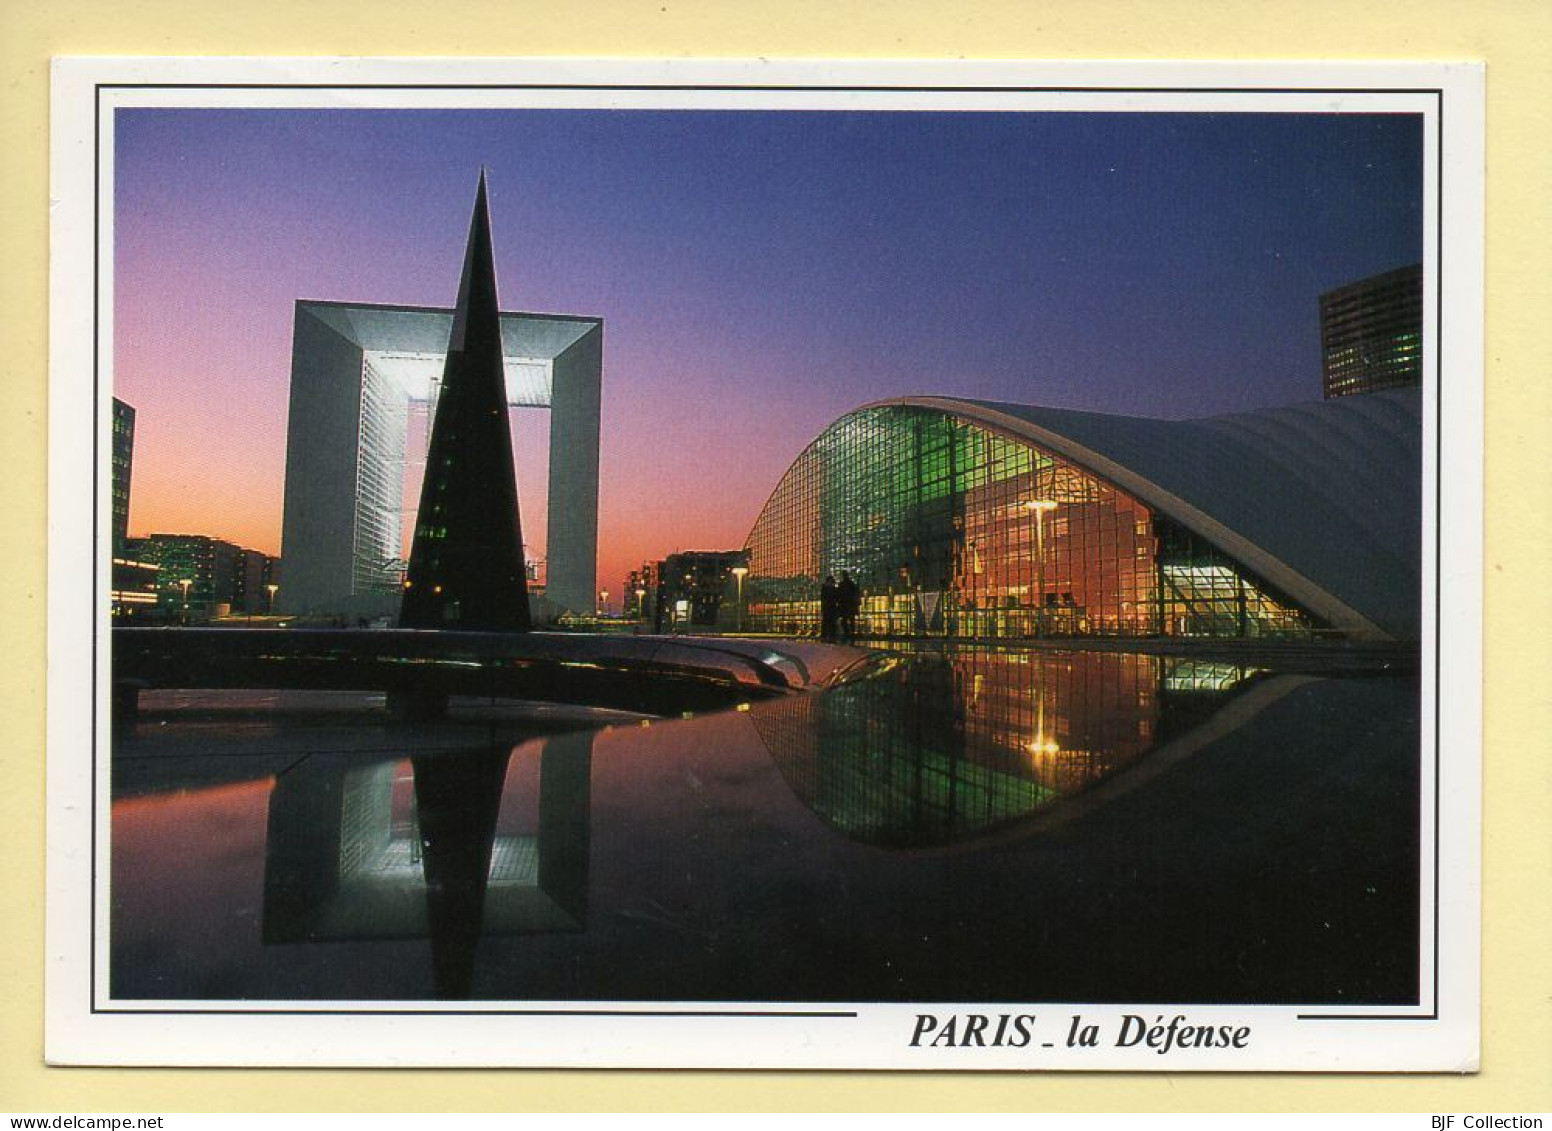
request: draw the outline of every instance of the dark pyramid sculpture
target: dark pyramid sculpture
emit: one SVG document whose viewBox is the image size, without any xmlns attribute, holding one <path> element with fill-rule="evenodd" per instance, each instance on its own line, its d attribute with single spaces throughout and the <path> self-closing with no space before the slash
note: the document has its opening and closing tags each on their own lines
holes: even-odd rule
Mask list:
<svg viewBox="0 0 1552 1131">
<path fill-rule="evenodd" d="M 432 426 L 416 524 L 399 617 L 400 627 L 496 631 L 527 631 L 531 626 L 510 429 L 485 174 L 481 171 L 439 397 Z"/>
</svg>

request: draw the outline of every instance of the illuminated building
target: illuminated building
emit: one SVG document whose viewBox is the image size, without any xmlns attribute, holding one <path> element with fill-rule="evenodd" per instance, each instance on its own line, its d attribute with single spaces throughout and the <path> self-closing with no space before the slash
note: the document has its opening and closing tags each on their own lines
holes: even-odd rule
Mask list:
<svg viewBox="0 0 1552 1131">
<path fill-rule="evenodd" d="M 239 549 L 234 560 L 232 611 L 253 614 L 266 614 L 270 612 L 279 588 L 279 559 L 253 549 Z"/>
<path fill-rule="evenodd" d="M 397 611 L 403 571 L 402 522 L 406 496 L 417 497 L 419 473 L 404 473 L 411 426 L 429 427 L 452 322 L 452 310 L 298 301 L 295 311 L 282 551 L 287 563 L 287 584 L 279 599 L 287 611 Z M 501 321 L 509 406 L 551 410 L 545 593 L 558 607 L 591 610 L 596 563 L 598 457 L 603 323 L 596 319 L 503 312 Z"/>
<path fill-rule="evenodd" d="M 147 615 L 157 607 L 158 566 L 153 562 L 142 561 L 129 554 L 127 532 L 132 473 L 135 418 L 135 408 L 114 397 L 111 403 L 112 444 L 111 449 L 111 608 L 114 619 Z"/>
<path fill-rule="evenodd" d="M 112 615 L 115 619 L 133 617 L 144 617 L 154 613 L 159 603 L 158 587 L 159 567 L 154 563 L 116 554 L 111 561 L 112 573 L 111 601 Z"/>
<path fill-rule="evenodd" d="M 287 582 L 279 597 L 284 612 L 398 614 L 407 565 L 403 556 L 404 499 L 419 497 L 424 478 L 410 457 L 419 428 L 430 442 L 451 336 L 463 330 L 449 309 L 300 300 L 295 304 L 282 540 Z M 497 350 L 504 370 L 506 402 L 510 408 L 549 410 L 548 519 L 543 590 L 550 612 L 593 613 L 595 600 L 599 442 L 603 328 L 599 318 L 500 312 Z M 477 213 L 484 215 L 484 180 Z"/>
<path fill-rule="evenodd" d="M 818 633 L 820 579 L 848 570 L 863 590 L 859 630 L 871 636 L 938 636 L 973 639 L 1108 636 L 1418 639 L 1420 611 L 1421 435 L 1419 390 L 1409 389 L 1211 419 L 1166 421 L 936 397 L 905 398 L 866 406 L 835 421 L 801 454 L 773 491 L 747 540 L 746 624 L 753 630 L 812 635 Z"/>
<path fill-rule="evenodd" d="M 1343 286 L 1319 296 L 1324 395 L 1327 399 L 1421 384 L 1422 355 L 1422 268 L 1418 263 Z"/>
<path fill-rule="evenodd" d="M 126 540 L 125 558 L 114 558 L 114 615 L 154 615 L 165 620 L 209 619 L 236 613 L 263 614 L 270 611 L 271 585 L 278 589 L 279 558 L 206 535 L 160 533 Z"/>
<path fill-rule="evenodd" d="M 655 567 L 652 563 L 644 563 L 639 569 L 630 571 L 623 583 L 622 592 L 622 613 L 624 620 L 643 620 L 650 609 L 649 594 L 655 591 L 656 584 Z"/>
<path fill-rule="evenodd" d="M 685 551 L 673 554 L 658 563 L 654 571 L 656 584 L 649 599 L 649 607 L 653 610 L 655 631 L 719 627 L 733 629 L 737 613 L 733 607 L 737 585 L 735 570 L 747 566 L 747 552 L 740 550 L 725 551 Z"/>
<path fill-rule="evenodd" d="M 242 550 L 230 542 L 202 535 L 156 533 L 143 538 L 129 540 L 128 553 L 139 561 L 153 563 L 158 567 L 157 594 L 159 615 L 169 619 L 205 619 L 229 614 L 235 598 L 237 562 Z"/>
<path fill-rule="evenodd" d="M 135 417 L 135 408 L 113 397 L 111 423 L 112 433 L 111 462 L 112 548 L 114 557 L 123 558 L 127 532 L 132 471 Z"/>
</svg>

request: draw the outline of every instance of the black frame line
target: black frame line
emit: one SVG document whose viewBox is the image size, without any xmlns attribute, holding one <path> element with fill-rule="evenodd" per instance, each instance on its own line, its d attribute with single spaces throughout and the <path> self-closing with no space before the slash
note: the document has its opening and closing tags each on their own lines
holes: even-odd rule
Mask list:
<svg viewBox="0 0 1552 1131">
<path fill-rule="evenodd" d="M 856 1018 L 860 1014 L 856 1011 L 832 1010 L 725 1010 L 533 1009 L 414 1009 L 394 1008 L 366 1010 L 345 1008 L 331 1009 L 282 1008 L 278 1009 L 246 1009 L 224 1008 L 177 1010 L 125 1008 L 93 1011 L 118 1015 L 168 1015 L 317 1016 L 556 1016 L 773 1018 L 777 1019 Z"/>
<path fill-rule="evenodd" d="M 742 84 L 499 83 L 275 83 L 98 83 L 96 89 L 147 89 L 170 90 L 197 89 L 375 90 L 594 90 L 644 92 L 664 91 L 850 93 L 1040 93 L 1275 94 L 1396 94 L 1407 95 L 1440 93 L 1439 88 L 1268 87 L 1050 86 L 969 86 Z M 422 109 L 414 106 L 396 109 Z"/>
<path fill-rule="evenodd" d="M 984 86 L 545 83 L 232 83 L 100 82 L 94 84 L 93 162 L 92 413 L 93 430 L 92 531 L 93 557 L 91 607 L 97 609 L 100 548 L 99 516 L 101 352 L 100 348 L 102 171 L 101 128 L 104 90 L 269 90 L 498 91 L 539 90 L 662 92 L 1001 94 L 1096 93 L 1136 94 L 1363 95 L 1433 95 L 1435 99 L 1436 178 L 1435 335 L 1434 719 L 1433 967 L 1431 1004 L 1429 1013 L 1297 1013 L 1297 1021 L 1439 1021 L 1440 942 L 1441 742 L 1442 576 L 1442 471 L 1443 467 L 1442 386 L 1444 216 L 1444 89 L 1440 87 L 1348 87 Z M 92 646 L 91 860 L 88 1013 L 117 1015 L 494 1016 L 729 1017 L 748 1018 L 858 1018 L 858 1011 L 764 1011 L 569 1009 L 558 1010 L 248 1009 L 140 1009 L 99 1007 L 97 972 L 99 639 L 94 628 Z M 1288 1008 L 1284 1003 L 1238 1003 L 1253 1007 Z M 712 107 L 685 112 L 739 111 L 734 108 Z M 873 1002 L 868 1005 L 913 1005 L 909 1002 Z M 862 107 L 861 112 L 888 112 Z"/>
</svg>

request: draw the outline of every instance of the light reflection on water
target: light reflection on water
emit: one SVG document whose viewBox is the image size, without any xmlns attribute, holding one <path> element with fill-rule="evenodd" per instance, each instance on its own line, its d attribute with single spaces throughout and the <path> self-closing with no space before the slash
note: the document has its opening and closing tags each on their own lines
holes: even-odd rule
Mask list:
<svg viewBox="0 0 1552 1131">
<path fill-rule="evenodd" d="M 1157 745 L 1202 719 L 1261 670 L 1241 665 L 1146 655 L 1082 652 L 1059 654 L 967 649 L 938 656 L 919 656 L 875 679 L 826 696 L 792 699 L 764 706 L 753 715 L 755 725 L 792 790 L 829 824 L 860 840 L 901 847 L 919 847 L 958 840 L 1030 814 L 1116 774 Z"/>
<path fill-rule="evenodd" d="M 477 941 L 482 936 L 582 930 L 588 901 L 589 780 L 592 734 L 549 736 L 514 759 L 511 749 L 481 749 L 370 763 L 328 755 L 311 757 L 278 779 L 270 795 L 264 883 L 263 940 L 266 945 L 371 939 L 430 938 L 438 997 L 467 997 Z"/>
<path fill-rule="evenodd" d="M 1108 832 L 1079 847 L 1041 835 L 1041 819 L 1197 729 L 1226 702 L 1275 677 L 1240 665 L 1118 653 L 964 650 L 913 656 L 865 683 L 683 722 L 617 725 L 514 742 L 511 724 L 403 731 L 354 722 L 355 746 L 319 727 L 270 725 L 230 757 L 208 711 L 184 742 L 177 710 L 125 738 L 115 750 L 115 796 L 112 847 L 112 994 L 115 998 L 781 1000 L 1034 999 L 1046 975 L 1082 1000 L 1129 996 L 1115 969 L 1106 991 L 1083 983 L 1105 969 L 1083 938 L 1115 929 L 1108 916 L 1146 920 L 1164 913 L 1131 845 Z M 1065 909 L 1074 936 L 1060 944 L 1025 918 L 1073 883 L 1106 899 Z M 987 944 L 1011 933 L 1048 950 L 1040 976 Z M 1010 884 L 1034 898 L 1028 906 L 1003 898 Z"/>
</svg>

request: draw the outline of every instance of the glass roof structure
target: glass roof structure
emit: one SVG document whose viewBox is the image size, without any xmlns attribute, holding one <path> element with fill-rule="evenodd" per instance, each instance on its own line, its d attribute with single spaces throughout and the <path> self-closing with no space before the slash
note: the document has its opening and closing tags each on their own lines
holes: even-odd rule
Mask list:
<svg viewBox="0 0 1552 1131">
<path fill-rule="evenodd" d="M 941 397 L 899 398 L 862 407 L 835 422 L 802 453 L 776 488 L 749 536 L 748 623 L 776 632 L 826 632 L 818 596 L 823 577 L 850 573 L 863 592 L 858 628 L 863 635 L 981 638 L 1116 635 L 1417 640 L 1421 622 L 1422 426 L 1420 389 L 1407 389 L 1225 417 L 1169 421 Z"/>
</svg>

